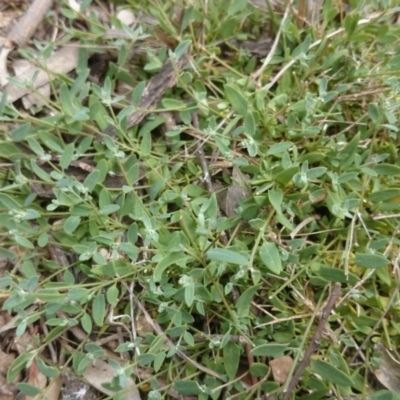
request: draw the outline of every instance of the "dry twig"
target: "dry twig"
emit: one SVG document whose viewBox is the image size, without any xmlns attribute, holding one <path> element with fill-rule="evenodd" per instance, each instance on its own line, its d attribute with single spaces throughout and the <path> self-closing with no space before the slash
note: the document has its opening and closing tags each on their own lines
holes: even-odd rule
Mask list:
<svg viewBox="0 0 400 400">
<path fill-rule="evenodd" d="M 325 307 L 322 312 L 318 325 L 311 342 L 309 346 L 306 351 L 302 360 L 299 364 L 284 393 L 283 394 L 283 400 L 288 400 L 301 377 L 305 369 L 309 363 L 312 354 L 316 351 L 320 344 L 321 337 L 330 314 L 334 307 L 337 301 L 340 294 L 341 284 L 337 282 L 333 287 L 332 291 L 329 297 Z"/>
</svg>

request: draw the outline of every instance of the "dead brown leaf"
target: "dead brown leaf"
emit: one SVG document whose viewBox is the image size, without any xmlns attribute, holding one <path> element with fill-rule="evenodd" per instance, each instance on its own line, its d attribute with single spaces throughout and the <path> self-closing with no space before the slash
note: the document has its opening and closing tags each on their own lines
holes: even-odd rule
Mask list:
<svg viewBox="0 0 400 400">
<path fill-rule="evenodd" d="M 53 4 L 53 0 L 34 0 L 23 16 L 20 19 L 17 24 L 15 24 L 8 35 L 7 39 L 11 42 L 15 43 L 19 46 L 23 46 L 31 37 Z"/>
<path fill-rule="evenodd" d="M 6 375 L 9 368 L 11 364 L 15 358 L 15 354 L 7 354 L 0 350 L 0 400 L 15 400 L 18 392 L 15 383 L 8 383 L 6 380 Z"/>
<path fill-rule="evenodd" d="M 391 391 L 396 393 L 400 393 L 400 362 L 394 358 L 394 357 L 382 344 L 376 344 L 375 349 L 380 353 L 380 365 L 378 369 L 374 371 L 377 378 L 381 384 Z"/>
<path fill-rule="evenodd" d="M 33 361 L 29 368 L 28 373 L 28 383 L 33 386 L 39 389 L 43 389 L 46 387 L 47 383 L 47 379 L 38 369 L 35 360 L 33 360 Z M 34 396 L 36 397 L 27 396 L 26 395 L 25 400 L 35 400 L 39 398 L 40 397 Z"/>
<path fill-rule="evenodd" d="M 292 367 L 293 363 L 293 359 L 289 356 L 284 356 L 277 358 L 269 362 L 269 365 L 272 371 L 273 377 L 275 382 L 282 384 L 284 384 L 286 381 Z"/>
<path fill-rule="evenodd" d="M 90 364 L 83 374 L 83 376 L 88 383 L 99 391 L 108 395 L 112 395 L 113 392 L 104 388 L 103 383 L 110 382 L 115 374 L 115 369 L 112 368 L 111 365 L 97 358 L 92 364 Z M 125 393 L 125 400 L 141 400 L 140 394 L 138 390 L 134 387 L 135 383 L 132 379 L 128 378 L 127 381 L 127 386 L 132 388 Z"/>
</svg>

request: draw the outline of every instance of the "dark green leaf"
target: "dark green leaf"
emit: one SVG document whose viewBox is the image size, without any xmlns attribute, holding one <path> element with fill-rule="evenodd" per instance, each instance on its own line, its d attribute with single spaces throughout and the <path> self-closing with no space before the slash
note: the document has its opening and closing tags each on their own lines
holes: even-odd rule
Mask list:
<svg viewBox="0 0 400 400">
<path fill-rule="evenodd" d="M 175 388 L 180 394 L 188 396 L 189 395 L 198 395 L 202 393 L 202 391 L 199 386 L 197 382 L 193 380 L 178 380 L 174 382 L 174 386 Z"/>
<path fill-rule="evenodd" d="M 239 366 L 241 354 L 241 350 L 240 346 L 233 342 L 228 342 L 226 346 L 223 349 L 223 361 L 226 373 L 229 379 L 232 380 L 236 378 L 237 371 Z"/>
<path fill-rule="evenodd" d="M 154 270 L 154 281 L 157 282 L 161 281 L 162 276 L 164 272 L 170 265 L 177 264 L 181 264 L 181 263 L 186 261 L 188 258 L 185 253 L 181 252 L 175 252 L 177 253 L 173 253 L 169 254 L 160 261 L 157 265 Z"/>
<path fill-rule="evenodd" d="M 269 242 L 264 242 L 260 249 L 260 256 L 261 260 L 266 267 L 272 272 L 279 275 L 282 271 L 282 263 L 280 254 L 278 249 L 275 243 Z"/>
<path fill-rule="evenodd" d="M 261 378 L 266 376 L 269 370 L 268 366 L 264 363 L 253 362 L 250 367 L 249 371 L 252 376 Z"/>
<path fill-rule="evenodd" d="M 318 374 L 323 378 L 334 384 L 344 387 L 353 385 L 353 382 L 350 377 L 340 370 L 331 364 L 325 361 L 321 360 L 317 360 L 311 359 L 311 367 L 314 372 Z"/>
<path fill-rule="evenodd" d="M 357 283 L 359 279 L 356 275 L 350 273 L 346 275 L 345 271 L 341 269 L 329 267 L 320 267 L 317 272 L 318 276 L 331 282 L 337 282 L 353 284 Z"/>
<path fill-rule="evenodd" d="M 247 113 L 248 105 L 248 103 L 246 98 L 238 88 L 234 85 L 230 84 L 226 84 L 224 87 L 226 95 L 229 101 L 236 112 L 244 117 Z"/>
<path fill-rule="evenodd" d="M 248 316 L 251 301 L 256 293 L 258 291 L 259 287 L 258 285 L 254 286 L 251 286 L 242 293 L 239 298 L 236 304 L 236 307 L 238 315 L 244 317 Z"/>
<path fill-rule="evenodd" d="M 278 344 L 272 343 L 270 344 L 264 344 L 256 347 L 252 349 L 251 353 L 255 356 L 264 356 L 268 357 L 275 358 L 282 356 L 286 350 L 287 350 L 288 346 L 287 344 Z"/>
<path fill-rule="evenodd" d="M 279 188 L 275 188 L 277 189 L 270 189 L 268 192 L 268 197 L 271 204 L 278 213 L 281 213 L 282 211 L 281 204 L 282 206 L 283 196 L 283 191 Z"/>
</svg>

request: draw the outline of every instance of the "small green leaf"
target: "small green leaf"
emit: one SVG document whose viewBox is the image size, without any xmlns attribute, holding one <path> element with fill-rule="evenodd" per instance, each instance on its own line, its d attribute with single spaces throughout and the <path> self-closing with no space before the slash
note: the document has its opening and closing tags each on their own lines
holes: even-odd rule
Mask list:
<svg viewBox="0 0 400 400">
<path fill-rule="evenodd" d="M 244 317 L 248 316 L 251 301 L 252 301 L 253 297 L 259 288 L 258 284 L 255 286 L 251 286 L 242 293 L 239 298 L 236 304 L 236 307 L 238 315 Z"/>
<path fill-rule="evenodd" d="M 46 247 L 49 242 L 49 235 L 45 232 L 43 232 L 38 238 L 37 243 L 39 247 Z"/>
<path fill-rule="evenodd" d="M 202 393 L 202 391 L 197 382 L 193 380 L 178 380 L 174 382 L 174 386 L 175 388 L 180 394 L 188 396 L 191 395 L 198 395 Z"/>
<path fill-rule="evenodd" d="M 82 327 L 87 334 L 91 334 L 92 330 L 92 321 L 90 316 L 89 316 L 86 312 L 80 320 Z"/>
<path fill-rule="evenodd" d="M 71 143 L 65 147 L 64 151 L 61 156 L 60 163 L 60 165 L 63 170 L 68 168 L 73 158 L 75 149 L 74 147 L 74 143 Z"/>
<path fill-rule="evenodd" d="M 242 93 L 242 91 L 240 90 L 235 86 L 231 84 L 226 84 L 224 87 L 226 95 L 232 106 L 237 113 L 243 116 L 245 116 L 247 113 L 248 108 L 248 104 L 247 100 Z"/>
<path fill-rule="evenodd" d="M 158 372 L 163 364 L 165 360 L 166 356 L 166 353 L 162 351 L 156 354 L 154 360 L 153 367 L 156 373 L 157 372 Z"/>
<path fill-rule="evenodd" d="M 370 195 L 369 198 L 370 201 L 375 203 L 379 202 L 394 201 L 400 202 L 400 189 L 395 188 L 391 188 L 389 189 L 383 189 L 375 192 Z"/>
<path fill-rule="evenodd" d="M 211 261 L 215 261 L 224 262 L 237 265 L 247 265 L 249 260 L 247 256 L 243 255 L 231 250 L 227 249 L 217 248 L 212 248 L 207 253 L 207 259 Z"/>
<path fill-rule="evenodd" d="M 274 243 L 270 242 L 266 242 L 261 246 L 260 251 L 260 256 L 261 260 L 266 267 L 272 272 L 279 275 L 282 271 L 282 263 L 278 248 Z"/>
<path fill-rule="evenodd" d="M 78 216 L 69 216 L 64 222 L 63 227 L 65 232 L 69 234 L 73 233 L 79 225 L 81 221 L 81 218 Z"/>
<path fill-rule="evenodd" d="M 177 252 L 175 253 L 171 253 L 169 254 L 160 261 L 155 268 L 153 273 L 154 281 L 157 282 L 161 281 L 162 276 L 164 272 L 170 265 L 177 264 L 181 264 L 181 263 L 186 261 L 188 258 L 185 253 L 181 252 Z"/>
<path fill-rule="evenodd" d="M 0 255 L 5 258 L 9 260 L 13 260 L 16 256 L 17 255 L 13 252 L 7 249 L 0 247 Z"/>
<path fill-rule="evenodd" d="M 253 362 L 250 367 L 249 371 L 252 376 L 257 377 L 265 377 L 267 374 L 269 370 L 268 366 L 264 363 Z"/>
<path fill-rule="evenodd" d="M 270 189 L 268 192 L 268 198 L 271 204 L 278 213 L 281 213 L 282 211 L 281 206 L 283 199 L 283 191 L 279 188 L 275 188 L 277 189 Z"/>
<path fill-rule="evenodd" d="M 377 123 L 379 121 L 380 115 L 379 110 L 376 104 L 374 103 L 369 103 L 368 106 L 368 114 L 371 119 L 374 123 Z"/>
<path fill-rule="evenodd" d="M 226 373 L 229 379 L 232 380 L 236 378 L 236 374 L 239 366 L 241 354 L 241 348 L 236 343 L 232 342 L 228 342 L 226 346 L 223 349 L 223 361 Z"/>
<path fill-rule="evenodd" d="M 38 166 L 34 159 L 31 159 L 30 162 L 30 166 L 33 173 L 41 180 L 47 183 L 53 183 L 53 181 L 48 173 Z"/>
<path fill-rule="evenodd" d="M 358 266 L 365 268 L 371 269 L 375 269 L 382 268 L 386 266 L 391 262 L 384 257 L 384 256 L 376 254 L 363 254 L 357 253 L 355 259 L 355 264 Z"/>
<path fill-rule="evenodd" d="M 14 360 L 8 368 L 7 371 L 7 382 L 9 383 L 14 381 L 19 374 L 25 367 L 28 362 L 34 357 L 31 353 L 22 353 Z"/>
<path fill-rule="evenodd" d="M 331 282 L 337 282 L 353 284 L 357 283 L 359 279 L 356 275 L 350 273 L 346 274 L 344 270 L 336 268 L 328 267 L 320 267 L 318 270 L 317 274 L 318 276 Z"/>
<path fill-rule="evenodd" d="M 106 294 L 108 303 L 112 306 L 115 306 L 118 302 L 119 295 L 119 291 L 115 284 L 113 285 L 107 289 L 107 293 Z"/>
<path fill-rule="evenodd" d="M 359 17 L 357 14 L 352 14 L 347 14 L 343 22 L 344 27 L 348 36 L 351 36 L 354 32 L 356 29 L 358 25 Z"/>
<path fill-rule="evenodd" d="M 163 99 L 161 103 L 162 104 L 164 108 L 171 110 L 181 110 L 187 108 L 187 104 L 181 100 L 171 99 L 165 98 L 167 99 Z"/>
<path fill-rule="evenodd" d="M 19 391 L 27 396 L 32 397 L 32 398 L 37 396 L 41 391 L 41 389 L 28 383 L 21 382 L 17 384 L 17 387 Z"/>
<path fill-rule="evenodd" d="M 1 193 L 0 194 L 0 203 L 1 203 L 9 210 L 18 210 L 21 206 L 11 197 L 5 194 Z"/>
<path fill-rule="evenodd" d="M 325 379 L 331 382 L 340 386 L 352 386 L 353 382 L 350 377 L 340 370 L 331 364 L 325 361 L 321 360 L 317 360 L 311 359 L 311 367 L 313 371 L 321 376 Z"/>
<path fill-rule="evenodd" d="M 189 48 L 191 46 L 192 42 L 191 40 L 185 40 L 181 42 L 174 51 L 175 56 L 179 58 L 182 57 Z"/>
<path fill-rule="evenodd" d="M 68 291 L 68 298 L 72 301 L 80 301 L 88 296 L 89 292 L 88 289 L 82 287 L 76 286 L 75 287 L 71 287 Z"/>
<path fill-rule="evenodd" d="M 96 325 L 100 327 L 104 325 L 103 324 L 105 316 L 105 299 L 104 294 L 100 293 L 98 294 L 97 294 L 93 301 L 92 312 L 92 316 L 94 321 Z"/>
<path fill-rule="evenodd" d="M 30 123 L 26 123 L 24 124 L 23 124 L 14 129 L 11 133 L 11 138 L 12 136 L 13 141 L 17 142 L 22 140 L 30 133 L 31 129 L 31 125 Z"/>
<path fill-rule="evenodd" d="M 83 183 L 84 187 L 88 189 L 89 192 L 92 192 L 94 189 L 97 183 L 100 183 L 100 174 L 99 170 L 95 169 L 97 170 L 92 171 L 85 179 Z"/>
<path fill-rule="evenodd" d="M 120 209 L 120 206 L 117 204 L 109 204 L 107 205 L 101 209 L 100 208 L 99 214 L 104 215 L 108 215 L 114 213 Z"/>
<path fill-rule="evenodd" d="M 233 16 L 243 9 L 248 3 L 247 0 L 234 0 L 229 3 L 228 14 L 228 16 Z"/>
<path fill-rule="evenodd" d="M 314 168 L 308 169 L 306 174 L 309 179 L 316 179 L 323 175 L 327 170 L 327 168 L 325 167 L 316 167 Z"/>
<path fill-rule="evenodd" d="M 400 166 L 389 164 L 379 164 L 374 167 L 374 171 L 379 175 L 396 176 L 400 175 Z"/>
<path fill-rule="evenodd" d="M 188 307 L 191 307 L 194 301 L 195 297 L 195 284 L 194 282 L 190 284 L 189 283 L 186 287 L 185 285 L 184 292 L 185 302 Z"/>
<path fill-rule="evenodd" d="M 151 152 L 152 140 L 151 135 L 149 131 L 144 131 L 143 133 L 142 140 L 140 148 L 141 149 L 141 153 L 144 157 L 149 156 Z"/>
<path fill-rule="evenodd" d="M 254 137 L 256 130 L 255 121 L 252 112 L 248 112 L 244 120 L 244 128 L 245 134 L 251 137 Z"/>
<path fill-rule="evenodd" d="M 287 350 L 288 346 L 287 344 L 280 344 L 272 343 L 270 344 L 264 344 L 256 347 L 251 350 L 252 355 L 255 356 L 264 356 L 268 357 L 275 358 L 282 356 L 286 350 Z"/>
<path fill-rule="evenodd" d="M 39 357 L 35 359 L 39 371 L 45 376 L 51 378 L 57 377 L 59 374 L 59 372 L 57 368 L 46 365 L 43 360 Z"/>
<path fill-rule="evenodd" d="M 289 142 L 282 142 L 271 145 L 267 152 L 267 155 L 274 155 L 282 153 L 286 151 L 292 147 L 293 146 L 293 142 Z"/>
<path fill-rule="evenodd" d="M 135 106 L 139 106 L 146 84 L 144 81 L 140 81 L 135 87 L 131 95 L 132 103 Z"/>
<path fill-rule="evenodd" d="M 74 107 L 73 108 L 72 98 L 70 93 L 66 84 L 62 84 L 60 91 L 60 99 L 63 111 L 72 116 Z"/>
<path fill-rule="evenodd" d="M 30 249 L 34 249 L 34 246 L 31 241 L 24 237 L 17 235 L 15 237 L 15 241 L 20 245 L 26 248 Z"/>
</svg>

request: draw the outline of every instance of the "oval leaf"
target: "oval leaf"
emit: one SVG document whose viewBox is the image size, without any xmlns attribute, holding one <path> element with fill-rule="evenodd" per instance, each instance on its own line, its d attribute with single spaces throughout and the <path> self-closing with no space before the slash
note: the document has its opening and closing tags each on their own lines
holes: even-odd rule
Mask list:
<svg viewBox="0 0 400 400">
<path fill-rule="evenodd" d="M 260 249 L 260 256 L 261 260 L 266 267 L 272 272 L 279 275 L 282 271 L 282 264 L 281 259 L 278 248 L 274 243 L 270 242 L 265 242 Z"/>
<path fill-rule="evenodd" d="M 231 380 L 235 379 L 236 375 L 239 365 L 241 353 L 241 349 L 237 344 L 233 342 L 229 342 L 223 349 L 223 357 L 225 370 L 228 377 Z"/>
<path fill-rule="evenodd" d="M 351 386 L 354 384 L 350 377 L 340 370 L 331 364 L 325 361 L 321 360 L 311 360 L 311 367 L 313 371 L 321 376 L 325 379 L 329 381 L 340 386 Z"/>
<path fill-rule="evenodd" d="M 356 254 L 355 261 L 356 265 L 365 268 L 372 269 L 376 269 L 381 268 L 386 266 L 390 263 L 389 262 L 386 258 L 381 255 L 373 254 Z"/>
<path fill-rule="evenodd" d="M 236 86 L 228 84 L 224 86 L 224 87 L 226 95 L 232 106 L 237 113 L 243 116 L 247 115 L 248 103 L 246 99 L 241 92 Z"/>
<path fill-rule="evenodd" d="M 100 293 L 95 297 L 95 298 L 93 302 L 93 308 L 92 310 L 93 314 L 92 316 L 94 321 L 97 326 L 102 326 L 104 321 L 105 313 L 105 298 L 104 294 Z"/>
<path fill-rule="evenodd" d="M 243 255 L 231 250 L 218 248 L 213 248 L 215 249 L 210 249 L 207 253 L 207 259 L 211 261 L 216 261 L 239 265 L 246 265 L 248 262 L 248 258 Z"/>
<path fill-rule="evenodd" d="M 261 356 L 272 357 L 274 358 L 279 357 L 283 355 L 284 351 L 286 351 L 288 346 L 287 344 L 280 344 L 272 343 L 270 344 L 264 344 L 256 347 L 250 352 L 255 356 Z"/>
</svg>

